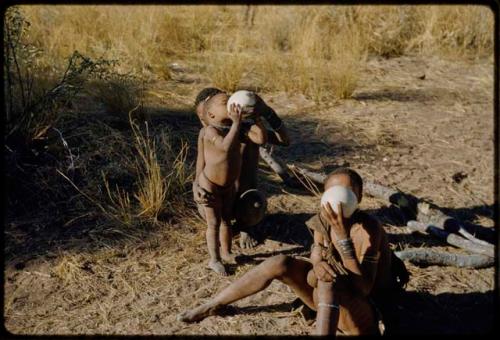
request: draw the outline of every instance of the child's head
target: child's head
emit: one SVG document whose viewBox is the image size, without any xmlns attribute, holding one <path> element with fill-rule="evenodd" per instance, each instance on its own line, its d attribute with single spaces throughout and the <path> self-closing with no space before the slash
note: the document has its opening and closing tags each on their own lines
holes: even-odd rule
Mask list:
<svg viewBox="0 0 500 340">
<path fill-rule="evenodd" d="M 196 97 L 195 102 L 195 107 L 196 113 L 200 120 L 203 125 L 206 125 L 207 123 L 205 116 L 205 106 L 208 100 L 215 95 L 221 93 L 225 93 L 221 90 L 216 88 L 205 88 L 200 91 Z"/>
<path fill-rule="evenodd" d="M 349 168 L 343 167 L 338 168 L 329 174 L 324 182 L 324 189 L 325 191 L 334 186 L 338 185 L 346 187 L 352 190 L 355 194 L 358 200 L 358 203 L 360 203 L 362 198 L 363 181 L 360 175 L 355 171 Z"/>
<path fill-rule="evenodd" d="M 228 95 L 223 92 L 216 94 L 209 99 L 206 103 L 204 107 L 205 111 L 204 117 L 208 125 L 217 126 L 229 126 L 232 122 L 228 114 L 227 107 Z"/>
</svg>

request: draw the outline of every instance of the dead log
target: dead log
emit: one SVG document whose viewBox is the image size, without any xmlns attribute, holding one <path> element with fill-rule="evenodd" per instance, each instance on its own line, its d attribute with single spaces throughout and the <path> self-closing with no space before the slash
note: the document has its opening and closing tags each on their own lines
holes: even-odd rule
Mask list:
<svg viewBox="0 0 500 340">
<path fill-rule="evenodd" d="M 407 220 L 417 220 L 425 224 L 428 224 L 443 230 L 460 234 L 468 239 L 472 242 L 484 246 L 492 246 L 492 243 L 479 239 L 468 232 L 462 223 L 456 219 L 443 213 L 438 207 L 427 202 L 425 202 L 410 194 L 406 194 L 396 189 L 390 188 L 374 182 L 366 181 L 364 184 L 364 191 L 367 195 L 387 201 L 393 204 L 403 212 Z M 323 183 L 326 178 L 325 174 L 313 172 L 296 166 L 293 167 L 301 174 L 308 177 L 313 181 L 317 183 Z M 493 237 L 490 235 L 489 239 L 494 242 Z"/>
<path fill-rule="evenodd" d="M 489 237 L 490 243 L 483 240 L 479 239 L 468 232 L 462 223 L 456 219 L 443 213 L 438 207 L 430 203 L 424 201 L 410 194 L 407 194 L 400 191 L 374 182 L 365 181 L 364 186 L 364 191 L 367 195 L 387 201 L 391 203 L 402 211 L 407 220 L 417 220 L 422 223 L 430 225 L 446 231 L 460 234 L 468 239 L 472 242 L 484 246 L 491 246 L 495 241 L 494 237 Z M 290 183 L 290 177 L 287 166 L 275 157 L 274 157 L 265 149 L 261 147 L 260 152 L 261 156 L 272 169 L 284 180 L 285 184 Z M 307 177 L 314 182 L 323 185 L 326 178 L 325 174 L 315 172 L 293 165 L 294 170 L 300 174 Z M 481 227 L 480 231 L 487 228 Z"/>
<path fill-rule="evenodd" d="M 427 249 L 418 248 L 420 249 L 411 249 L 393 252 L 395 255 L 402 260 L 406 260 L 416 265 L 430 265 L 453 266 L 463 268 L 486 268 L 494 265 L 495 261 L 493 257 L 478 254 L 468 255 L 455 254 L 447 252 L 439 252 Z"/>
<path fill-rule="evenodd" d="M 417 213 L 416 220 L 425 224 L 431 224 L 436 227 L 440 229 L 460 234 L 475 243 L 483 245 L 492 245 L 492 244 L 483 240 L 479 239 L 468 232 L 465 227 L 461 222 L 456 219 L 445 214 L 432 204 L 425 202 L 419 202 L 417 206 Z M 493 242 L 492 237 L 489 238 Z M 484 227 L 480 227 L 484 229 Z"/>
<path fill-rule="evenodd" d="M 494 257 L 494 249 L 493 245 L 488 244 L 487 246 L 477 244 L 469 240 L 441 229 L 436 228 L 432 225 L 425 224 L 417 221 L 408 221 L 407 226 L 408 227 L 413 230 L 429 234 L 443 240 L 449 244 L 462 249 L 475 253 L 485 255 L 490 257 Z"/>
<path fill-rule="evenodd" d="M 272 170 L 286 183 L 290 178 L 291 177 L 289 173 L 288 174 L 288 169 L 286 165 L 278 159 L 277 158 L 272 156 L 270 152 L 265 148 L 263 147 L 259 147 L 259 152 L 261 157 Z"/>
</svg>

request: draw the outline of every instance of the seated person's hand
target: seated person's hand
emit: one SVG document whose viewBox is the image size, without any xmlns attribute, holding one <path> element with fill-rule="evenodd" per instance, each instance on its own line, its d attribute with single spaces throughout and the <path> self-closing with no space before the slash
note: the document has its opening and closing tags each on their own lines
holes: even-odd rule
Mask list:
<svg viewBox="0 0 500 340">
<path fill-rule="evenodd" d="M 335 281 L 336 277 L 336 275 L 332 267 L 325 261 L 320 261 L 314 265 L 313 270 L 318 280 L 324 281 L 327 282 L 331 282 Z"/>
<path fill-rule="evenodd" d="M 324 206 L 321 206 L 320 211 L 321 217 L 328 223 L 339 240 L 346 239 L 349 235 L 346 227 L 346 223 L 343 217 L 342 204 L 338 204 L 338 214 L 334 212 L 330 204 L 329 203 Z"/>
</svg>

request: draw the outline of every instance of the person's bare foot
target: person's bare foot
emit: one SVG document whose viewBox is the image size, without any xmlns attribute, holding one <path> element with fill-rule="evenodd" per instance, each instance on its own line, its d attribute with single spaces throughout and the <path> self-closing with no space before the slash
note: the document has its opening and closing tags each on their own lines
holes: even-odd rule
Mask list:
<svg viewBox="0 0 500 340">
<path fill-rule="evenodd" d="M 177 315 L 177 320 L 183 322 L 190 323 L 200 321 L 207 317 L 216 313 L 217 306 L 213 306 L 207 303 L 200 306 L 183 312 Z"/>
<path fill-rule="evenodd" d="M 225 267 L 219 260 L 210 260 L 208 264 L 208 267 L 217 273 L 223 276 L 227 276 L 228 275 Z"/>
<path fill-rule="evenodd" d="M 221 253 L 221 257 L 224 262 L 228 264 L 236 264 L 236 255 L 231 253 Z"/>
<path fill-rule="evenodd" d="M 254 248 L 258 243 L 258 241 L 247 233 L 242 231 L 240 233 L 240 241 L 239 239 L 240 248 L 245 249 Z"/>
</svg>

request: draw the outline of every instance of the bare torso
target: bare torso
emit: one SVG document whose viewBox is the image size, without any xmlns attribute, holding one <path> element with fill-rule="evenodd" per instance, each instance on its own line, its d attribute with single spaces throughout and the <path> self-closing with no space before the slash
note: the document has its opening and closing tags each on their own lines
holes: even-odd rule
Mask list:
<svg viewBox="0 0 500 340">
<path fill-rule="evenodd" d="M 212 182 L 212 183 L 221 187 L 226 187 L 234 184 L 236 180 L 240 177 L 241 165 L 242 164 L 241 149 L 240 143 L 236 143 L 226 150 L 217 147 L 207 135 L 204 127 L 200 133 L 204 134 L 203 140 L 204 144 L 204 157 L 205 163 L 203 171 L 208 180 Z"/>
</svg>

